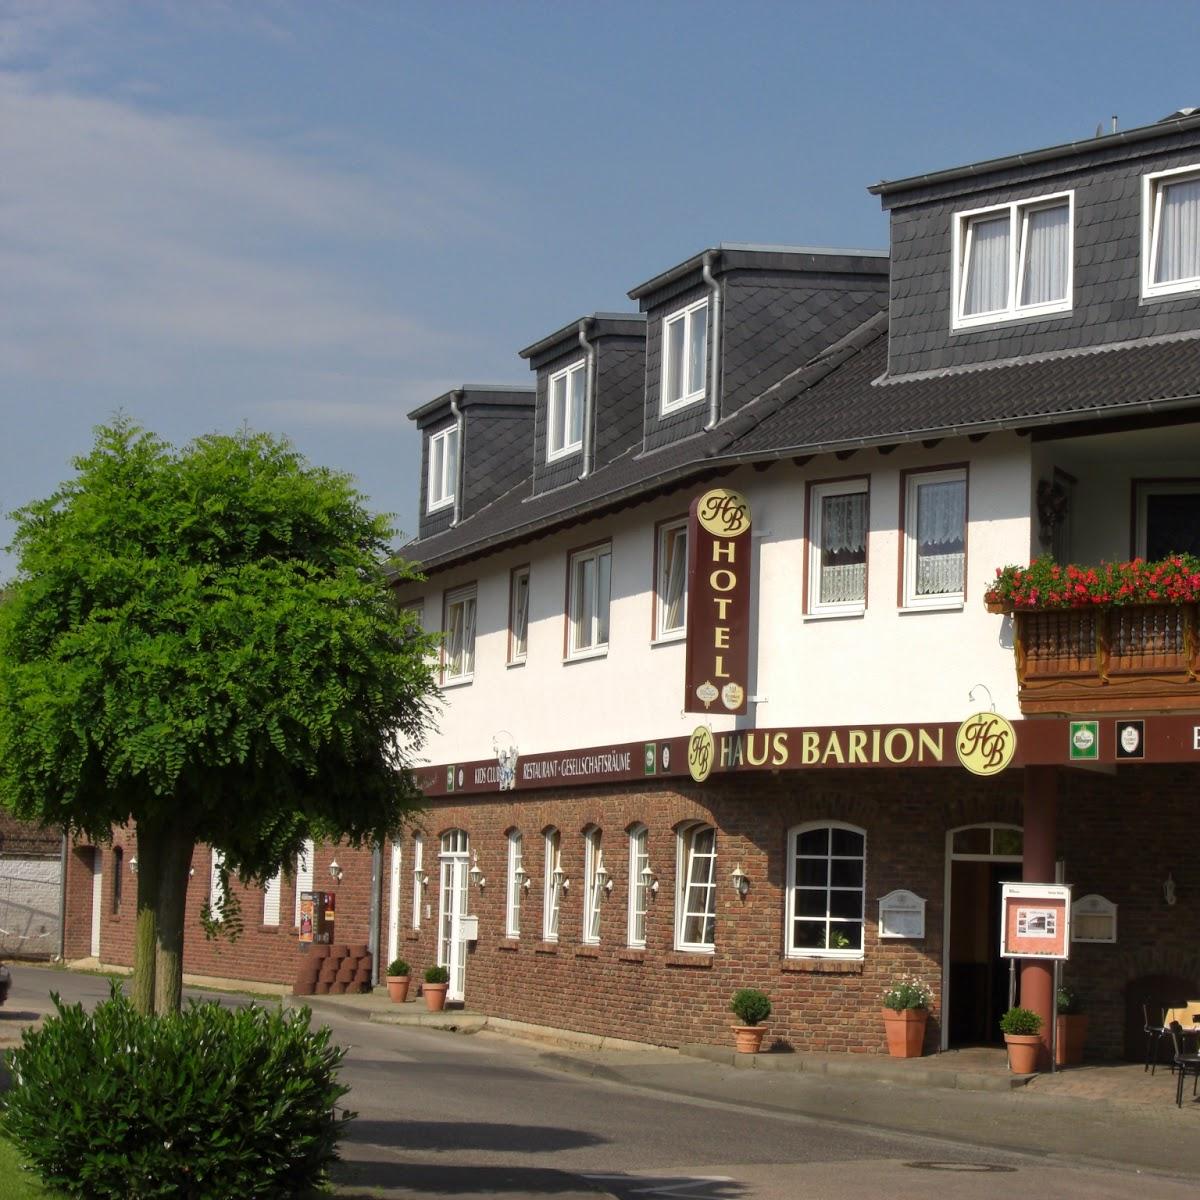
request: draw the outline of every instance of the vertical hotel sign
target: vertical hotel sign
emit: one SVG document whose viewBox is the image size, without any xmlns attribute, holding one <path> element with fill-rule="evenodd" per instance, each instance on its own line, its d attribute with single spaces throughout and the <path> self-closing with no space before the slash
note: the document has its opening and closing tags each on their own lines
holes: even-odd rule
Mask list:
<svg viewBox="0 0 1200 1200">
<path fill-rule="evenodd" d="M 745 713 L 747 706 L 751 548 L 751 515 L 748 501 L 736 491 L 718 488 L 706 492 L 690 504 L 688 528 L 688 588 L 686 648 L 685 712 Z"/>
</svg>

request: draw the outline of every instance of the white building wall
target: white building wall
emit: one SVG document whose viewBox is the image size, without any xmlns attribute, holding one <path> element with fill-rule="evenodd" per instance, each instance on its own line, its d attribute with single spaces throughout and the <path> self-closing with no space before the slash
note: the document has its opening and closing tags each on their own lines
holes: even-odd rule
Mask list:
<svg viewBox="0 0 1200 1200">
<path fill-rule="evenodd" d="M 50 958 L 60 953 L 62 888 L 61 861 L 59 857 L 29 857 L 0 855 L 0 954 Z"/>
<path fill-rule="evenodd" d="M 901 447 L 888 456 L 866 450 L 845 461 L 816 458 L 801 469 L 785 459 L 764 472 L 743 468 L 719 481 L 746 494 L 752 505 L 755 561 L 750 692 L 759 698 L 746 718 L 712 715 L 712 728 L 956 721 L 988 704 L 983 693 L 967 697 L 974 684 L 985 684 L 1001 714 L 1019 717 L 1009 619 L 985 612 L 982 596 L 998 565 L 1028 560 L 1031 473 L 1028 441 L 1012 435 L 995 435 L 978 444 L 947 440 L 932 449 Z M 706 718 L 683 710 L 684 644 L 652 644 L 654 524 L 683 514 L 703 484 L 448 571 L 405 591 L 405 600 L 422 596 L 425 628 L 440 629 L 444 592 L 474 581 L 478 587 L 474 681 L 445 689 L 443 712 L 423 756 L 433 763 L 491 758 L 495 741 L 525 754 L 685 734 Z M 954 611 L 901 612 L 898 608 L 900 472 L 941 467 L 970 462 L 968 492 L 967 602 Z M 868 610 L 861 616 L 833 619 L 805 618 L 802 611 L 805 482 L 869 474 Z M 613 554 L 609 652 L 605 657 L 564 663 L 564 618 L 568 553 L 611 537 Z M 531 565 L 529 647 L 525 666 L 506 666 L 509 571 L 522 563 Z"/>
</svg>

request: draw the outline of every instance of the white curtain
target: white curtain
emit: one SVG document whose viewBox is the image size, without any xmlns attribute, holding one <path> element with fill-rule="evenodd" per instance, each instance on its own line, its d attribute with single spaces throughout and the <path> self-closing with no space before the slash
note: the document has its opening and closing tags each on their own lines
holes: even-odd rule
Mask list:
<svg viewBox="0 0 1200 1200">
<path fill-rule="evenodd" d="M 458 431 L 455 427 L 449 433 L 446 439 L 446 450 L 442 495 L 451 497 L 455 495 L 457 485 Z"/>
<path fill-rule="evenodd" d="M 561 377 L 551 381 L 551 393 L 549 405 L 550 435 L 549 452 L 554 453 L 560 451 L 565 444 L 566 432 L 566 377 Z"/>
<path fill-rule="evenodd" d="M 609 614 L 611 554 L 605 553 L 599 557 L 598 564 L 597 592 L 596 601 L 596 634 L 595 645 L 607 645 L 609 638 Z"/>
<path fill-rule="evenodd" d="M 1069 247 L 1069 207 L 1064 204 L 1049 208 L 1039 209 L 1026 213 L 1022 292 L 1020 300 L 1021 305 L 1041 304 L 1066 299 Z"/>
<path fill-rule="evenodd" d="M 466 599 L 463 603 L 464 615 L 463 619 L 462 674 L 471 674 L 473 670 L 476 615 L 476 602 L 473 596 Z"/>
<path fill-rule="evenodd" d="M 279 926 L 280 919 L 281 874 L 277 871 L 268 881 L 264 889 L 263 926 Z"/>
<path fill-rule="evenodd" d="M 708 309 L 705 305 L 694 310 L 690 315 L 690 334 L 688 392 L 693 392 L 703 389 L 705 384 L 705 370 L 707 351 L 707 323 Z"/>
<path fill-rule="evenodd" d="M 523 657 L 527 651 L 527 637 L 529 582 L 529 575 L 524 573 L 516 578 L 514 585 L 515 591 L 513 609 L 512 653 L 514 657 Z"/>
<path fill-rule="evenodd" d="M 686 579 L 686 534 L 683 529 L 669 531 L 666 540 L 667 559 L 663 590 L 663 627 L 660 633 L 681 629 L 684 622 L 684 599 Z"/>
<path fill-rule="evenodd" d="M 866 566 L 865 562 L 828 566 L 821 566 L 820 602 L 824 604 L 853 602 L 861 602 L 865 596 L 865 578 Z"/>
<path fill-rule="evenodd" d="M 1160 283 L 1200 276 L 1200 179 L 1162 185 L 1158 231 L 1157 255 L 1154 282 Z"/>
<path fill-rule="evenodd" d="M 666 398 L 668 402 L 677 400 L 685 393 L 684 372 L 684 349 L 685 319 L 681 317 L 667 325 L 667 360 L 666 367 L 667 383 Z"/>
<path fill-rule="evenodd" d="M 917 564 L 917 595 L 940 595 L 963 592 L 964 588 L 963 577 L 964 555 L 960 553 L 937 555 L 920 555 Z"/>
<path fill-rule="evenodd" d="M 570 444 L 574 445 L 582 443 L 584 418 L 586 377 L 586 367 L 582 367 L 570 373 L 570 414 L 568 423 Z"/>
<path fill-rule="evenodd" d="M 965 507 L 965 483 L 961 479 L 921 484 L 918 488 L 916 589 L 917 595 L 937 595 L 963 591 Z"/>
<path fill-rule="evenodd" d="M 866 522 L 865 493 L 852 493 L 843 495 L 829 496 L 823 499 L 821 519 L 821 543 L 823 551 L 830 553 L 865 550 Z"/>
<path fill-rule="evenodd" d="M 1010 217 L 1006 212 L 1005 216 L 976 220 L 969 225 L 968 234 L 970 241 L 965 268 L 962 311 L 965 316 L 1004 309 L 1008 305 Z"/>
</svg>

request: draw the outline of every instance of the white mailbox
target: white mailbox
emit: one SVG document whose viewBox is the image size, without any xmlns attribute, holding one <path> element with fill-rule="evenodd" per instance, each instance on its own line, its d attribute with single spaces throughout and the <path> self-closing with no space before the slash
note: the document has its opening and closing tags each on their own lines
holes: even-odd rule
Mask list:
<svg viewBox="0 0 1200 1200">
<path fill-rule="evenodd" d="M 467 941 L 478 941 L 478 917 L 474 915 L 460 917 L 459 922 L 459 929 L 462 940 Z"/>
<path fill-rule="evenodd" d="M 1111 943 L 1117 942 L 1117 905 L 1098 894 L 1088 894 L 1073 902 L 1071 909 L 1071 940 L 1075 942 Z"/>
<path fill-rule="evenodd" d="M 909 890 L 897 889 L 879 899 L 879 938 L 923 939 L 925 935 L 925 900 Z"/>
</svg>

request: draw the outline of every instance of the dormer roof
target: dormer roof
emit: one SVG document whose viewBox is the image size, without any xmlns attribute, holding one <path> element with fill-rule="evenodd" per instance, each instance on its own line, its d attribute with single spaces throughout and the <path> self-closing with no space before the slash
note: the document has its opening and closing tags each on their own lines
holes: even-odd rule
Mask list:
<svg viewBox="0 0 1200 1200">
<path fill-rule="evenodd" d="M 530 388 L 513 385 L 477 384 L 465 384 L 450 390 L 408 412 L 407 417 L 423 428 L 451 414 L 451 399 L 457 397 L 460 408 L 470 406 L 532 407 L 534 403 L 534 393 Z"/>
</svg>

